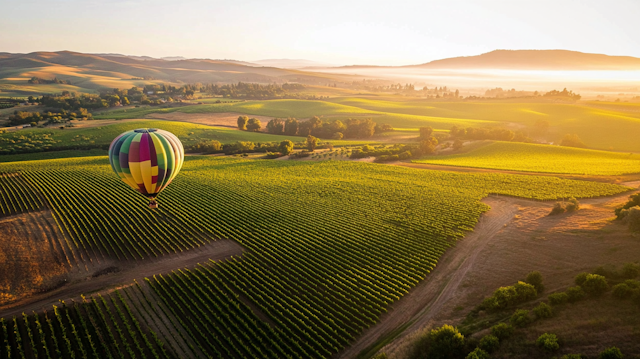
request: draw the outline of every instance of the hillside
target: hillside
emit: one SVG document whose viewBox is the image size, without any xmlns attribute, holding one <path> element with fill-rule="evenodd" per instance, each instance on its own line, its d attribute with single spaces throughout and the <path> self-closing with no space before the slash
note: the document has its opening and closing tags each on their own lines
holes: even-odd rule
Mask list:
<svg viewBox="0 0 640 359">
<path fill-rule="evenodd" d="M 59 52 L 38 52 L 23 54 L 0 53 L 0 90 L 4 96 L 15 96 L 71 90 L 86 92 L 94 92 L 102 88 L 127 88 L 152 82 L 187 83 L 202 83 L 213 82 L 232 83 L 236 82 L 281 83 L 292 81 L 310 84 L 325 84 L 329 75 L 269 67 L 258 67 L 236 61 L 200 59 L 174 60 L 155 59 L 148 57 L 135 57 L 112 54 L 98 55 L 64 51 Z M 33 86 L 26 82 L 33 76 L 48 79 L 56 77 L 61 80 L 70 81 L 71 85 L 57 86 Z"/>
<path fill-rule="evenodd" d="M 564 50 L 496 50 L 482 55 L 450 58 L 432 61 L 427 63 L 408 67 L 435 69 L 452 69 L 471 68 L 538 70 L 635 70 L 640 69 L 640 58 L 625 56 L 612 56 L 601 54 L 595 54 Z"/>
</svg>

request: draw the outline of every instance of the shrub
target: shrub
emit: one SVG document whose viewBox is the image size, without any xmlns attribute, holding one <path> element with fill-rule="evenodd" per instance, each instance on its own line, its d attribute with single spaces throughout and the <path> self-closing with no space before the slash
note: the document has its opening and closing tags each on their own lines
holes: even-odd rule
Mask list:
<svg viewBox="0 0 640 359">
<path fill-rule="evenodd" d="M 513 334 L 514 329 L 511 325 L 504 323 L 500 323 L 491 327 L 491 334 L 496 337 L 500 340 L 503 340 L 509 337 Z"/>
<path fill-rule="evenodd" d="M 622 273 L 621 273 L 623 277 L 629 279 L 633 279 L 637 277 L 640 273 L 640 267 L 638 264 L 632 263 L 628 263 L 623 266 Z"/>
<path fill-rule="evenodd" d="M 579 210 L 579 201 L 573 197 L 571 197 L 565 207 L 567 212 L 570 212 Z"/>
<path fill-rule="evenodd" d="M 556 215 L 560 214 L 565 213 L 566 210 L 565 207 L 562 202 L 556 202 L 553 207 L 549 215 Z"/>
<path fill-rule="evenodd" d="M 436 359 L 441 358 L 453 358 L 462 357 L 464 352 L 465 342 L 464 336 L 458 331 L 458 329 L 450 325 L 442 325 L 444 326 L 432 330 L 429 335 L 429 353 L 428 358 L 432 358 Z"/>
<path fill-rule="evenodd" d="M 533 299 L 537 296 L 537 292 L 534 286 L 520 281 L 513 286 L 501 287 L 496 290 L 491 297 L 486 298 L 481 305 L 481 308 L 488 310 L 496 310 L 503 309 L 509 306 L 517 304 Z"/>
<path fill-rule="evenodd" d="M 561 357 L 561 359 L 583 359 L 584 357 L 580 354 L 566 354 Z"/>
<path fill-rule="evenodd" d="M 575 287 L 571 287 L 567 289 L 566 293 L 568 296 L 568 302 L 572 303 L 578 301 L 582 299 L 586 296 L 586 294 L 582 288 L 583 287 L 577 286 Z"/>
<path fill-rule="evenodd" d="M 466 356 L 466 359 L 490 359 L 490 355 L 485 351 L 480 348 L 476 348 Z"/>
<path fill-rule="evenodd" d="M 559 345 L 557 336 L 555 334 L 545 333 L 544 332 L 536 341 L 536 345 L 548 351 L 555 351 L 559 349 Z"/>
<path fill-rule="evenodd" d="M 495 336 L 490 334 L 483 337 L 480 341 L 478 345 L 479 348 L 489 353 L 491 353 L 498 349 L 500 342 L 499 338 Z"/>
<path fill-rule="evenodd" d="M 512 304 L 522 303 L 536 298 L 537 294 L 538 294 L 536 289 L 533 285 L 523 282 L 519 281 L 514 287 L 516 291 L 516 302 Z"/>
<path fill-rule="evenodd" d="M 543 282 L 543 278 L 540 272 L 536 271 L 531 271 L 527 276 L 525 280 L 525 282 L 534 286 L 538 294 L 543 292 L 544 288 Z"/>
<path fill-rule="evenodd" d="M 623 223 L 628 224 L 631 231 L 640 231 L 640 206 L 634 206 L 621 212 L 621 216 L 623 219 Z"/>
<path fill-rule="evenodd" d="M 630 288 L 632 289 L 636 289 L 640 288 L 640 281 L 629 279 L 622 282 L 625 284 Z"/>
<path fill-rule="evenodd" d="M 532 322 L 532 320 L 530 316 L 529 315 L 529 310 L 519 309 L 514 312 L 515 313 L 511 316 L 510 321 L 513 326 L 522 328 Z"/>
<path fill-rule="evenodd" d="M 605 277 L 597 274 L 589 274 L 584 282 L 581 286 L 587 294 L 589 294 L 597 296 L 601 295 L 609 289 L 607 281 Z"/>
<path fill-rule="evenodd" d="M 559 292 L 561 293 L 555 293 L 551 294 L 548 298 L 551 305 L 559 305 L 563 304 L 567 302 L 569 298 L 568 294 L 564 292 Z"/>
<path fill-rule="evenodd" d="M 586 280 L 586 279 L 589 274 L 589 273 L 584 272 L 577 275 L 574 280 L 574 283 L 579 286 L 582 286 Z"/>
<path fill-rule="evenodd" d="M 268 159 L 274 159 L 278 158 L 282 156 L 282 154 L 278 152 L 267 152 L 265 158 Z"/>
<path fill-rule="evenodd" d="M 621 351 L 616 347 L 610 347 L 601 352 L 598 357 L 600 359 L 621 359 L 624 357 Z"/>
<path fill-rule="evenodd" d="M 533 311 L 537 318 L 543 319 L 544 318 L 549 318 L 553 316 L 554 314 L 553 309 L 546 303 L 542 302 L 537 306 L 533 309 Z"/>
<path fill-rule="evenodd" d="M 631 288 L 625 283 L 621 283 L 619 284 L 614 286 L 613 288 L 612 295 L 617 298 L 620 299 L 626 299 L 630 298 L 633 292 Z"/>
<path fill-rule="evenodd" d="M 293 151 L 294 145 L 292 141 L 288 140 L 285 140 L 281 142 L 278 147 L 278 150 L 283 156 L 291 154 Z"/>
</svg>

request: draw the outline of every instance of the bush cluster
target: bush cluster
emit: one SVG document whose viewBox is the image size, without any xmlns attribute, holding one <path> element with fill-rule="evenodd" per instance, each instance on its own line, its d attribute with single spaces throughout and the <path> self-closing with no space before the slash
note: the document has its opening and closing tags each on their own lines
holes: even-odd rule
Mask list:
<svg viewBox="0 0 640 359">
<path fill-rule="evenodd" d="M 543 333 L 536 341 L 536 345 L 541 348 L 548 351 L 555 351 L 559 349 L 559 344 L 557 336 L 555 334 L 547 333 Z"/>
<path fill-rule="evenodd" d="M 535 298 L 537 295 L 537 289 L 531 284 L 520 281 L 518 283 L 512 286 L 502 287 L 496 290 L 491 297 L 486 298 L 481 305 L 480 308 L 486 310 L 493 311 L 502 309 L 528 301 Z"/>
<path fill-rule="evenodd" d="M 571 212 L 579 210 L 580 206 L 578 200 L 572 197 L 567 201 L 565 202 L 556 202 L 553 207 L 549 215 L 556 215 L 561 214 L 567 212 Z"/>
<path fill-rule="evenodd" d="M 510 317 L 510 321 L 513 326 L 521 328 L 524 327 L 532 322 L 532 318 L 530 317 L 529 312 L 528 310 L 520 309 L 519 309 L 514 312 L 514 314 Z"/>
</svg>

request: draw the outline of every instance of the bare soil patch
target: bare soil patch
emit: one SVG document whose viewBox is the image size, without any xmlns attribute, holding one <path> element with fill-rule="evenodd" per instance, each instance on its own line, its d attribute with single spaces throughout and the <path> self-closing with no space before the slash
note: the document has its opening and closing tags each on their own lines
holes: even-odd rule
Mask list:
<svg viewBox="0 0 640 359">
<path fill-rule="evenodd" d="M 34 293 L 46 291 L 59 285 L 66 280 L 77 265 L 75 255 L 67 246 L 52 217 L 50 211 L 39 212 L 16 215 L 0 219 L 0 305 L 19 300 Z"/>
<path fill-rule="evenodd" d="M 108 292 L 119 287 L 129 285 L 136 279 L 141 279 L 158 274 L 166 273 L 179 268 L 193 268 L 200 262 L 211 260 L 218 260 L 242 254 L 243 248 L 234 241 L 226 239 L 221 239 L 188 251 L 132 263 L 132 262 L 103 263 L 101 267 L 93 267 L 94 272 L 85 272 L 84 276 L 73 280 L 60 288 L 41 294 L 37 294 L 19 301 L 0 308 L 0 317 L 8 317 L 25 312 L 38 311 L 42 308 L 47 308 L 61 300 L 78 298 L 83 294 L 89 294 L 95 292 L 104 291 Z M 103 274 L 104 269 L 116 265 L 117 271 L 110 269 Z M 94 273 L 102 274 L 94 277 Z"/>
<path fill-rule="evenodd" d="M 227 127 L 237 129 L 237 120 L 239 116 L 247 115 L 250 118 L 258 118 L 266 127 L 266 123 L 274 117 L 249 115 L 238 113 L 233 113 L 229 112 L 223 113 L 204 113 L 198 114 L 175 112 L 169 113 L 154 113 L 146 115 L 145 118 L 150 119 L 158 119 L 162 120 L 186 122 L 210 126 Z"/>
</svg>

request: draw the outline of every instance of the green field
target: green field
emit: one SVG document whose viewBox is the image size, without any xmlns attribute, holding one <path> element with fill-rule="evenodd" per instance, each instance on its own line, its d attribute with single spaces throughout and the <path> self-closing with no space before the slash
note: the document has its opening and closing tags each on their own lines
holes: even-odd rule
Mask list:
<svg viewBox="0 0 640 359">
<path fill-rule="evenodd" d="M 158 349 L 166 337 L 153 342 L 150 328 L 154 319 L 184 337 L 170 341 L 189 344 L 163 347 L 170 352 L 183 351 L 185 357 L 221 356 L 228 357 L 328 357 L 350 343 L 420 281 L 436 266 L 441 255 L 477 223 L 479 215 L 490 208 L 479 200 L 491 193 L 547 200 L 570 197 L 588 197 L 617 194 L 629 190 L 619 185 L 545 177 L 492 174 L 464 174 L 423 170 L 357 162 L 333 161 L 316 162 L 248 160 L 229 158 L 190 156 L 176 180 L 159 196 L 160 210 L 148 211 L 144 198 L 133 192 L 113 174 L 105 156 L 0 164 L 0 173 L 12 173 L 0 181 L 4 214 L 39 210 L 45 202 L 68 241 L 82 257 L 67 252 L 69 262 L 81 265 L 83 261 L 104 259 L 132 261 L 188 250 L 220 238 L 232 239 L 246 249 L 242 257 L 200 267 L 194 271 L 179 271 L 140 282 L 140 287 L 126 290 L 138 300 L 124 300 L 133 308 L 130 316 L 121 304 L 122 322 L 133 323 L 134 317 L 142 328 L 127 324 L 133 338 L 125 341 L 137 358 Z M 22 339 L 0 332 L 0 341 L 7 339 L 11 357 L 18 356 L 34 337 L 23 334 Z M 93 350 L 83 334 L 71 336 L 69 348 L 78 355 Z M 127 347 L 112 348 L 105 336 L 91 335 L 117 354 L 127 352 Z M 62 324 L 90 319 L 82 311 Z M 104 335 L 112 325 L 98 327 Z M 61 345 L 67 341 L 55 334 Z"/>
<path fill-rule="evenodd" d="M 531 172 L 594 175 L 616 175 L 640 173 L 640 154 L 620 153 L 544 145 L 504 142 L 494 142 L 461 154 L 426 157 L 412 162 L 452 166 L 507 170 Z"/>
<path fill-rule="evenodd" d="M 296 142 L 304 141 L 305 137 L 295 136 L 285 136 L 234 130 L 230 128 L 216 127 L 173 121 L 151 120 L 137 120 L 118 123 L 112 123 L 102 126 L 83 128 L 32 128 L 0 134 L 0 153 L 22 153 L 73 149 L 77 148 L 86 149 L 96 148 L 107 149 L 112 140 L 123 132 L 138 128 L 159 128 L 174 133 L 182 142 L 185 147 L 189 146 L 204 140 L 216 140 L 222 143 L 232 143 L 237 141 L 266 142 L 279 142 L 285 140 Z M 335 145 L 352 145 L 364 143 L 369 143 L 373 141 L 330 141 Z M 0 155 L 0 161 L 10 161 L 10 159 L 3 160 Z M 100 124 L 97 121 L 91 124 Z"/>
<path fill-rule="evenodd" d="M 501 101 L 468 102 L 464 101 L 449 102 L 391 96 L 338 97 L 322 101 L 298 100 L 249 101 L 230 104 L 207 104 L 163 109 L 155 108 L 146 108 L 108 111 L 100 114 L 95 118 L 110 119 L 137 118 L 156 112 L 214 113 L 227 112 L 235 112 L 261 116 L 307 118 L 311 116 L 323 116 L 328 119 L 345 119 L 351 117 L 369 117 L 380 123 L 389 123 L 395 128 L 403 129 L 429 126 L 441 130 L 448 130 L 454 125 L 466 127 L 503 126 L 528 133 L 537 120 L 546 120 L 551 124 L 548 133 L 543 137 L 549 142 L 559 142 L 565 134 L 575 133 L 591 148 L 606 150 L 640 152 L 640 113 L 636 110 L 638 106 L 591 102 L 573 104 L 546 102 L 530 102 L 520 103 Z"/>
</svg>

